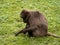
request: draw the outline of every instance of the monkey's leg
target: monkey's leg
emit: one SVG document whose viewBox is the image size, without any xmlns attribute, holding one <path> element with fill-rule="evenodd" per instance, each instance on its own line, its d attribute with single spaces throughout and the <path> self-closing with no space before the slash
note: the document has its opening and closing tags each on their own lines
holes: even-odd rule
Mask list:
<svg viewBox="0 0 60 45">
<path fill-rule="evenodd" d="M 21 33 L 25 33 L 29 31 L 35 31 L 33 30 L 37 28 L 37 26 L 32 26 L 28 28 L 22 30 L 17 33 L 16 32 L 16 36 Z"/>
</svg>

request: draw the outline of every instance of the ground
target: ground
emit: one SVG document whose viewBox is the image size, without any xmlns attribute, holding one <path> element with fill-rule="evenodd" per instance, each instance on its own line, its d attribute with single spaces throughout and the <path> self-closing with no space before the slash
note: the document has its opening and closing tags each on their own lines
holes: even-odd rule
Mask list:
<svg viewBox="0 0 60 45">
<path fill-rule="evenodd" d="M 38 10 L 43 14 L 45 14 L 43 15 L 47 18 L 48 22 L 48 26 L 49 24 L 48 29 L 48 31 L 58 35 L 60 35 L 60 0 L 0 0 L 0 45 L 60 45 L 60 38 L 56 38 L 51 36 L 43 37 L 32 37 L 30 38 L 26 35 L 20 34 L 20 35 L 16 37 L 15 35 L 15 31 L 16 32 L 23 29 L 24 28 L 26 24 L 24 23 L 23 22 L 22 18 L 20 18 L 20 14 L 21 10 L 26 9 L 27 9 L 31 10 L 29 9 L 34 10 Z"/>
</svg>

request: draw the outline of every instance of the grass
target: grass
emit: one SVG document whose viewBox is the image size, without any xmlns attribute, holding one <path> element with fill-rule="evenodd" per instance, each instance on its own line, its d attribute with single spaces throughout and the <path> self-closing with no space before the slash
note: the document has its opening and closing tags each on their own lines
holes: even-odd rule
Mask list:
<svg viewBox="0 0 60 45">
<path fill-rule="evenodd" d="M 20 28 L 20 30 L 24 28 L 26 24 L 24 23 L 23 22 L 19 15 L 21 11 L 21 10 L 25 9 L 38 10 L 42 13 L 44 14 L 48 21 L 49 27 L 48 26 L 49 30 L 47 30 L 58 35 L 60 35 L 60 0 L 0 0 L 0 45 L 60 45 L 60 38 L 55 38 L 51 36 L 43 37 L 35 37 L 29 38 L 28 36 L 21 34 L 20 35 L 16 37 L 14 33 L 18 31 Z"/>
</svg>

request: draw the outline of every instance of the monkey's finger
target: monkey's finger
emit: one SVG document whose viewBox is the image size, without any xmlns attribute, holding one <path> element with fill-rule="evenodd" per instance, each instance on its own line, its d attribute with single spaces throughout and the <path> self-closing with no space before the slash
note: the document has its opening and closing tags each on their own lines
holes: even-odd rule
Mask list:
<svg viewBox="0 0 60 45">
<path fill-rule="evenodd" d="M 18 33 L 15 33 L 15 36 L 18 36 Z"/>
</svg>

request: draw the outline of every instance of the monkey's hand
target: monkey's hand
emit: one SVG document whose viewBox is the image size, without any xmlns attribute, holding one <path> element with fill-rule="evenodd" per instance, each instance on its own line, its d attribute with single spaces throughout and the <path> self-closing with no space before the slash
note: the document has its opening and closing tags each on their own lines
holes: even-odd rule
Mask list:
<svg viewBox="0 0 60 45">
<path fill-rule="evenodd" d="M 26 33 L 26 31 L 24 30 L 22 30 L 20 31 L 16 33 L 15 32 L 15 36 L 17 36 L 21 33 L 27 34 Z"/>
<path fill-rule="evenodd" d="M 15 36 L 18 36 L 18 33 L 15 33 Z"/>
</svg>

